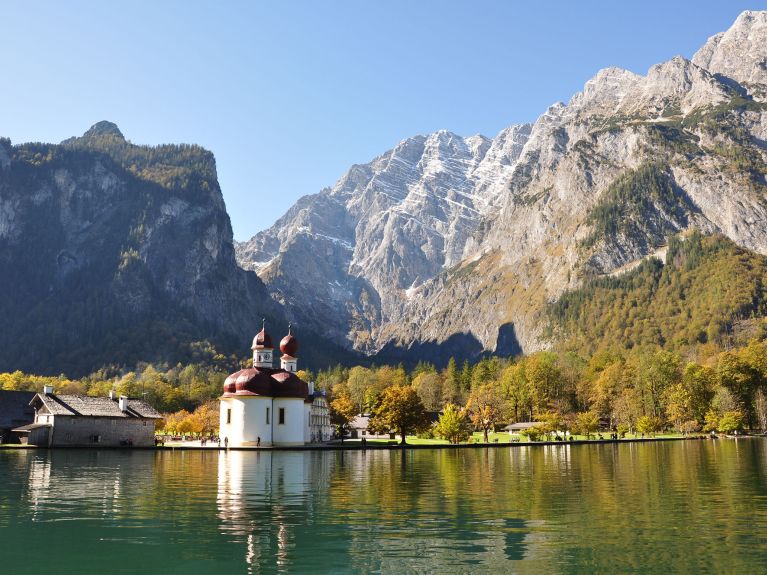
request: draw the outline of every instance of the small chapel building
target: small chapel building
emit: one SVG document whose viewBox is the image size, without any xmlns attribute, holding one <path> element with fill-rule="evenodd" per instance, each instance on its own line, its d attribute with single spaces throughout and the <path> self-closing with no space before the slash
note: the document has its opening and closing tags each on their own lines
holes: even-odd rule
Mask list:
<svg viewBox="0 0 767 575">
<path fill-rule="evenodd" d="M 253 356 L 252 367 L 231 374 L 224 382 L 224 392 L 220 400 L 220 437 L 229 447 L 268 446 L 292 446 L 315 442 L 324 442 L 332 438 L 332 429 L 324 394 L 314 392 L 313 385 L 302 380 L 297 374 L 297 361 L 298 343 L 289 326 L 287 335 L 281 340 L 279 348 L 281 353 L 279 370 L 273 367 L 273 346 L 271 336 L 266 332 L 265 323 L 261 331 L 254 337 L 252 346 Z"/>
</svg>

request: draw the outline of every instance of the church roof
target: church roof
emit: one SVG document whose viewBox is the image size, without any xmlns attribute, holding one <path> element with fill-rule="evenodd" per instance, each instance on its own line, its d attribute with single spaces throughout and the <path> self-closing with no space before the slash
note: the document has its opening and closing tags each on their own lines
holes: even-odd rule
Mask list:
<svg viewBox="0 0 767 575">
<path fill-rule="evenodd" d="M 280 345 L 280 351 L 284 354 L 283 357 L 286 356 L 292 358 L 296 357 L 299 347 L 298 340 L 292 334 L 290 326 L 289 331 L 287 335 L 281 340 Z"/>
<path fill-rule="evenodd" d="M 304 399 L 309 395 L 309 385 L 293 373 L 280 369 L 253 367 L 238 371 L 228 376 L 224 383 L 224 397 L 245 396 L 288 397 L 294 397 Z"/>
<path fill-rule="evenodd" d="M 253 340 L 251 349 L 273 349 L 273 345 L 271 337 L 266 331 L 265 326 L 265 319 L 261 331 L 255 336 Z"/>
</svg>

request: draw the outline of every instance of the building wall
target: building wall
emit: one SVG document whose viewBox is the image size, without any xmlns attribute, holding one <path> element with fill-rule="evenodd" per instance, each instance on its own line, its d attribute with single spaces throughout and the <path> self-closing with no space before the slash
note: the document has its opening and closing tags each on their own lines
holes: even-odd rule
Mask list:
<svg viewBox="0 0 767 575">
<path fill-rule="evenodd" d="M 273 440 L 274 445 L 300 445 L 304 444 L 304 431 L 307 423 L 303 398 L 274 398 L 274 405 Z M 280 408 L 285 408 L 285 423 L 279 424 L 279 412 Z"/>
<path fill-rule="evenodd" d="M 227 437 L 229 447 L 256 446 L 260 437 L 260 446 L 301 445 L 305 443 L 305 430 L 308 426 L 308 418 L 303 398 L 274 398 L 258 396 L 222 397 L 220 403 L 220 419 L 219 434 L 223 445 Z M 279 414 L 282 407 L 285 411 L 285 420 L 283 424 L 279 424 Z M 268 423 L 266 417 L 267 409 L 269 409 L 269 418 Z M 231 423 L 226 423 L 229 416 Z M 232 415 L 227 415 L 230 409 Z"/>
<path fill-rule="evenodd" d="M 261 446 L 272 446 L 272 420 L 274 416 L 272 402 L 272 398 L 257 396 L 241 396 L 243 397 L 222 398 L 220 402 L 220 420 L 219 435 L 223 445 L 228 438 L 228 446 L 234 447 L 249 446 L 257 446 L 259 437 Z M 227 423 L 227 412 L 231 409 L 231 423 Z M 267 423 L 267 409 L 269 409 L 269 420 Z"/>
<path fill-rule="evenodd" d="M 46 421 L 40 421 L 40 423 L 52 423 L 50 446 L 120 446 L 130 441 L 134 447 L 154 445 L 155 420 L 145 420 L 133 418 L 90 417 L 80 416 L 66 416 L 59 415 L 46 417 Z M 94 441 L 94 436 L 98 436 L 98 441 Z M 30 442 L 34 439 L 30 436 Z"/>
<path fill-rule="evenodd" d="M 309 429 L 310 441 L 314 443 L 327 441 L 333 438 L 334 429 L 330 420 L 330 413 L 326 398 L 321 396 L 316 396 L 311 405 L 311 413 L 309 423 Z"/>
<path fill-rule="evenodd" d="M 306 422 L 304 426 L 304 443 L 308 443 L 312 442 L 312 431 L 311 427 L 312 415 L 312 403 L 304 402 L 304 421 Z"/>
</svg>

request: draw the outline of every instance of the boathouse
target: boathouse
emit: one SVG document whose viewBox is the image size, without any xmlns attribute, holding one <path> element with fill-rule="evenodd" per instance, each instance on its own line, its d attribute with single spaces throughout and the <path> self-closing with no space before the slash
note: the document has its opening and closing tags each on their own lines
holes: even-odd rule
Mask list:
<svg viewBox="0 0 767 575">
<path fill-rule="evenodd" d="M 13 431 L 22 435 L 22 442 L 34 445 L 51 447 L 66 446 L 105 446 L 142 447 L 154 445 L 155 423 L 163 417 L 145 401 L 116 395 L 113 391 L 109 397 L 95 397 L 71 394 L 61 395 L 54 394 L 52 387 L 46 386 L 43 393 L 35 394 L 30 403 L 35 412 L 34 423 L 17 428 Z"/>
</svg>

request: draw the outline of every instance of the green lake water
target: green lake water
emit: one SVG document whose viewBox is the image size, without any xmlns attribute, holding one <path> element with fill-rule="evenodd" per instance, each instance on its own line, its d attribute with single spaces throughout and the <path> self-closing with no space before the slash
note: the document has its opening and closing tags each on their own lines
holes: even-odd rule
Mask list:
<svg viewBox="0 0 767 575">
<path fill-rule="evenodd" d="M 743 573 L 767 573 L 767 440 L 755 439 L 591 445 L 523 446 L 483 449 L 390 451 L 222 452 L 212 451 L 0 450 L 0 573 L 146 574 L 329 573 Z"/>
</svg>

